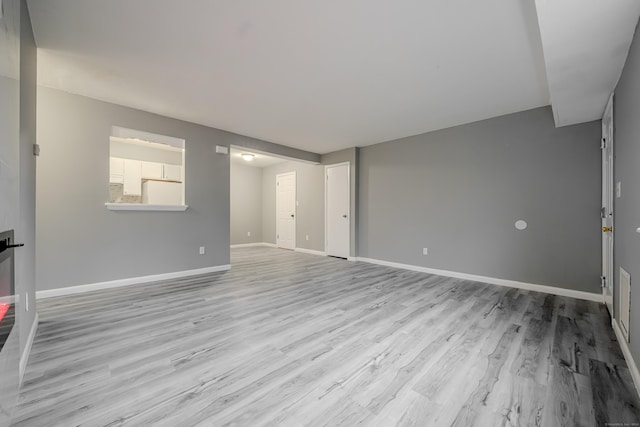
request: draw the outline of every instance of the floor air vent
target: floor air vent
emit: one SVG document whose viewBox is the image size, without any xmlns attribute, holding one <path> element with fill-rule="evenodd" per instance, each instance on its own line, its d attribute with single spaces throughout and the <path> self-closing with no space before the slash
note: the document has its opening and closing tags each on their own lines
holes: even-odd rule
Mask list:
<svg viewBox="0 0 640 427">
<path fill-rule="evenodd" d="M 624 270 L 625 269 L 620 268 L 620 326 L 625 338 L 629 342 L 630 309 L 630 290 L 631 281 L 630 274 Z"/>
</svg>

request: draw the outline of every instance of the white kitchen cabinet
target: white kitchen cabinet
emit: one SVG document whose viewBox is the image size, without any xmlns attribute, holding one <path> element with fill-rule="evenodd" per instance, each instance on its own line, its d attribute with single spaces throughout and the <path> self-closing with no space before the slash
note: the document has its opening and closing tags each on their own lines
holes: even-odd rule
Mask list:
<svg viewBox="0 0 640 427">
<path fill-rule="evenodd" d="M 182 183 L 163 181 L 145 181 L 142 186 L 142 203 L 154 205 L 183 205 L 182 194 Z"/>
<path fill-rule="evenodd" d="M 123 195 L 132 196 L 141 196 L 141 186 L 142 182 L 141 169 L 141 161 L 138 160 L 124 159 L 123 190 Z"/>
<path fill-rule="evenodd" d="M 155 179 L 159 180 L 163 179 L 163 164 L 161 163 L 146 161 L 141 161 L 141 171 L 143 179 Z"/>
<path fill-rule="evenodd" d="M 182 181 L 182 175 L 181 166 L 177 165 L 165 164 L 163 166 L 163 179 L 171 181 Z"/>
<path fill-rule="evenodd" d="M 125 159 L 121 158 L 114 157 L 110 157 L 110 178 L 109 183 L 116 183 L 123 184 L 124 180 L 124 163 Z"/>
</svg>

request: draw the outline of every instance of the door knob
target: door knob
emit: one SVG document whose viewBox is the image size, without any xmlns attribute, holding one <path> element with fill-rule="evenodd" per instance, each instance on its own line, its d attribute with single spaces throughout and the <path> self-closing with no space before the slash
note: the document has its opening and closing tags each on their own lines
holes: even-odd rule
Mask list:
<svg viewBox="0 0 640 427">
<path fill-rule="evenodd" d="M 347 218 L 347 215 L 345 214 L 342 215 L 343 218 Z"/>
<path fill-rule="evenodd" d="M 606 227 L 602 227 L 602 231 L 605 232 L 611 232 L 613 228 L 611 227 L 610 227 L 604 226 Z"/>
<path fill-rule="evenodd" d="M 291 218 L 294 218 L 294 214 L 291 214 Z"/>
</svg>

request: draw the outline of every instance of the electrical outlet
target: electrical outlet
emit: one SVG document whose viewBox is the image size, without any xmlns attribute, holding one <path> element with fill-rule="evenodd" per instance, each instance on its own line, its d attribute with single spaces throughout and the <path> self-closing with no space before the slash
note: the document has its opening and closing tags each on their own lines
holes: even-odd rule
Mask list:
<svg viewBox="0 0 640 427">
<path fill-rule="evenodd" d="M 247 233 L 248 238 L 249 237 L 251 236 L 251 232 L 249 230 Z"/>
<path fill-rule="evenodd" d="M 617 182 L 616 187 L 616 197 L 619 198 L 621 197 L 621 182 Z"/>
<path fill-rule="evenodd" d="M 423 248 L 423 255 L 428 255 L 428 248 Z"/>
<path fill-rule="evenodd" d="M 306 235 L 305 237 L 308 242 L 309 239 L 309 235 Z"/>
<path fill-rule="evenodd" d="M 200 246 L 199 250 L 199 254 L 202 255 L 206 254 L 205 253 L 205 248 L 204 246 Z"/>
</svg>

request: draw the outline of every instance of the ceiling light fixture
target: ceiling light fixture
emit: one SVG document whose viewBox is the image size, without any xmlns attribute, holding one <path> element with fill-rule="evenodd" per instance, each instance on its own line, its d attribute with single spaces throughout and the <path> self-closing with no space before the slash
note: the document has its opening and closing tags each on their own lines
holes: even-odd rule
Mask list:
<svg viewBox="0 0 640 427">
<path fill-rule="evenodd" d="M 241 154 L 241 157 L 246 161 L 252 161 L 255 156 L 252 154 L 244 153 L 246 154 Z"/>
</svg>

